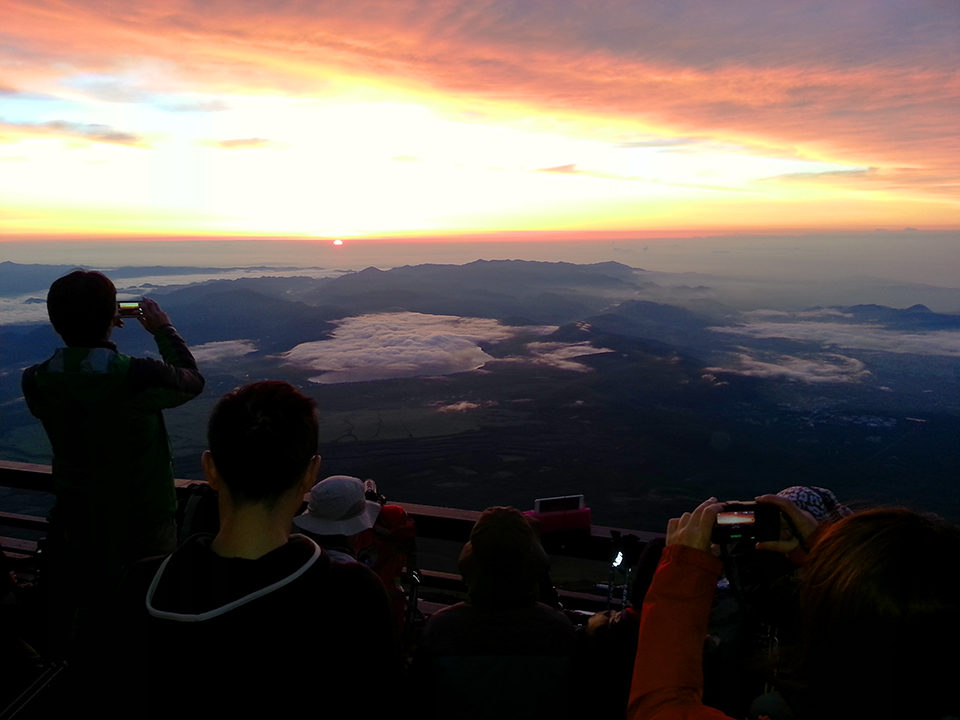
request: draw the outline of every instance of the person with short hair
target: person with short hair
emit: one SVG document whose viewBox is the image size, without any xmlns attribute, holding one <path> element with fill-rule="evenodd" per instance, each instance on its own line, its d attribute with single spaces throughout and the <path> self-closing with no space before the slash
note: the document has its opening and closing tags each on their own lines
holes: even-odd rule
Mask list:
<svg viewBox="0 0 960 720">
<path fill-rule="evenodd" d="M 47 308 L 52 325 L 65 343 L 50 359 L 23 371 L 22 387 L 28 410 L 42 422 L 53 450 L 52 471 L 56 503 L 51 513 L 44 579 L 48 601 L 48 656 L 61 659 L 76 650 L 76 634 L 96 625 L 97 610 L 117 584 L 125 568 L 137 559 L 173 551 L 176 540 L 174 517 L 176 506 L 171 449 L 161 410 L 184 404 L 201 393 L 205 382 L 189 349 L 159 304 L 147 297 L 140 301 L 139 323 L 154 336 L 162 360 L 131 357 L 120 353 L 110 338 L 114 329 L 122 326 L 114 283 L 102 273 L 78 269 L 56 280 L 48 291 Z"/>
<path fill-rule="evenodd" d="M 119 598 L 118 658 L 123 701 L 116 709 L 121 716 L 138 697 L 146 698 L 158 716 L 197 717 L 272 717 L 307 705 L 317 712 L 340 712 L 339 700 L 364 698 L 360 716 L 384 714 L 395 701 L 400 671 L 399 646 L 385 588 L 369 569 L 358 563 L 337 563 L 309 537 L 290 534 L 291 523 L 316 478 L 319 466 L 317 409 L 314 401 L 286 382 L 263 381 L 227 393 L 216 405 L 208 425 L 209 450 L 201 457 L 206 479 L 218 493 L 220 528 L 216 535 L 194 535 L 171 555 L 135 563 L 125 579 Z M 171 673 L 195 671 L 198 680 L 184 685 L 179 696 L 170 692 Z"/>
</svg>

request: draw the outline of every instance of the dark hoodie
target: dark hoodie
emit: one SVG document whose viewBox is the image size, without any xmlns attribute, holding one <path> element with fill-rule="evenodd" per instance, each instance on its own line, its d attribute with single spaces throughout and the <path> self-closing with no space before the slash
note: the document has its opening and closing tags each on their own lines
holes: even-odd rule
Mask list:
<svg viewBox="0 0 960 720">
<path fill-rule="evenodd" d="M 211 550 L 212 535 L 190 537 L 171 557 L 146 559 L 132 566 L 122 585 L 118 613 L 116 668 L 107 675 L 119 681 L 118 716 L 129 715 L 139 706 L 149 707 L 157 716 L 244 717 L 274 716 L 310 704 L 319 711 L 337 706 L 344 699 L 363 703 L 358 717 L 386 710 L 385 703 L 394 701 L 400 670 L 398 645 L 385 589 L 377 576 L 358 563 L 336 564 L 310 539 L 295 534 L 285 545 L 255 560 L 221 557 Z"/>
</svg>

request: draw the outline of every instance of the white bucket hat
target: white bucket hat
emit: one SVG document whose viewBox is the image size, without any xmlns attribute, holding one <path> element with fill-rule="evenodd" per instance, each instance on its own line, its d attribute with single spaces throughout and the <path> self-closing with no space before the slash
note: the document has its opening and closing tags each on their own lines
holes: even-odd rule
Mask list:
<svg viewBox="0 0 960 720">
<path fill-rule="evenodd" d="M 297 528 L 320 535 L 340 535 L 349 536 L 357 534 L 373 526 L 379 514 L 381 507 L 378 503 L 366 500 L 363 481 L 358 478 L 340 475 L 335 475 L 318 482 L 311 491 L 307 509 L 304 513 L 294 518 L 293 523 Z"/>
</svg>

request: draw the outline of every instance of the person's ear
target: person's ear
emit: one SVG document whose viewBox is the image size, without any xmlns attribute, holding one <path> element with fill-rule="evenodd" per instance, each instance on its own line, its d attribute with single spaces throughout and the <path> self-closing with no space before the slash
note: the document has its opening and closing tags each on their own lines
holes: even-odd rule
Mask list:
<svg viewBox="0 0 960 720">
<path fill-rule="evenodd" d="M 321 461 L 320 455 L 314 455 L 311 459 L 305 472 L 303 478 L 301 488 L 302 493 L 305 494 L 309 492 L 317 482 Z"/>
<path fill-rule="evenodd" d="M 222 488 L 222 480 L 216 468 L 211 451 L 207 450 L 201 455 L 201 462 L 204 472 L 205 479 L 211 488 L 218 491 Z"/>
</svg>

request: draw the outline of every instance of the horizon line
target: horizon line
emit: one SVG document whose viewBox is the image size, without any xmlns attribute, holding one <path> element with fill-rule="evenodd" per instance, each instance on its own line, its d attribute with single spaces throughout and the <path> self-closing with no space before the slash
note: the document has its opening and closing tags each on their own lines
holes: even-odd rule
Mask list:
<svg viewBox="0 0 960 720">
<path fill-rule="evenodd" d="M 175 233 L 170 234 L 144 233 L 0 233 L 0 243 L 17 242 L 145 242 L 154 241 L 177 242 L 263 241 L 312 242 L 331 242 L 339 239 L 353 243 L 384 242 L 486 242 L 509 241 L 556 242 L 643 241 L 745 237 L 818 237 L 826 235 L 859 236 L 874 234 L 920 234 L 960 232 L 960 225 L 948 226 L 918 227 L 828 228 L 749 228 L 706 230 L 701 229 L 610 231 L 576 231 L 526 230 L 483 232 L 446 233 L 342 234 L 317 235 L 313 234 Z"/>
</svg>

